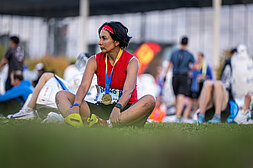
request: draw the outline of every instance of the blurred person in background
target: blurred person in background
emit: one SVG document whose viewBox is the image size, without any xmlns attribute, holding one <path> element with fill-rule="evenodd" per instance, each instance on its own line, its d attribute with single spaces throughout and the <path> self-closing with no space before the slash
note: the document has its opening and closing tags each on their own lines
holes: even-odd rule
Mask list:
<svg viewBox="0 0 253 168">
<path fill-rule="evenodd" d="M 84 71 L 88 60 L 90 56 L 90 54 L 83 52 L 82 53 L 81 52 L 74 63 L 74 61 L 70 63 L 70 65 L 64 70 L 63 79 L 67 81 L 69 81 L 73 76 L 73 74 L 77 74 L 79 73 L 83 74 Z"/>
<path fill-rule="evenodd" d="M 213 117 L 209 122 L 218 122 L 224 121 L 224 117 L 228 116 L 230 111 L 230 116 L 237 112 L 235 122 L 240 123 L 248 123 L 247 120 L 251 118 L 251 113 L 249 109 L 249 99 L 253 92 L 252 93 L 253 86 L 252 82 L 253 76 L 253 61 L 249 56 L 245 45 L 238 45 L 237 50 L 233 49 L 231 52 L 231 62 L 229 59 L 226 61 L 222 75 L 222 81 L 217 81 L 212 83 L 211 84 L 209 80 L 207 85 L 205 81 L 203 90 L 201 94 L 200 101 L 200 113 L 198 117 L 198 122 L 200 123 L 209 119 L 207 114 L 209 110 L 214 113 Z M 224 110 L 226 99 L 228 99 L 227 107 Z M 209 104 L 215 105 L 211 109 Z M 230 109 L 227 113 L 227 111 L 230 107 Z M 231 121 L 226 122 L 232 122 Z"/>
<path fill-rule="evenodd" d="M 239 124 L 252 124 L 251 115 L 252 112 L 250 108 L 251 96 L 249 93 L 245 94 L 243 102 L 241 107 L 233 100 L 229 99 L 228 92 L 221 81 L 213 81 L 207 80 L 204 84 L 200 97 L 200 107 L 198 111 L 196 113 L 197 119 L 197 123 L 201 123 L 200 124 L 205 122 L 216 123 L 226 122 L 227 123 L 233 123 L 235 122 Z"/>
<path fill-rule="evenodd" d="M 190 70 L 192 69 L 195 62 L 194 56 L 187 50 L 188 42 L 188 37 L 184 36 L 181 40 L 181 48 L 173 52 L 172 53 L 170 59 L 169 64 L 167 68 L 166 73 L 167 74 L 169 70 L 173 67 L 173 72 L 172 83 L 174 94 L 176 98 L 176 121 L 174 122 L 181 122 L 181 117 L 184 106 L 184 102 L 185 96 L 188 96 L 190 91 L 190 87 L 189 76 Z"/>
<path fill-rule="evenodd" d="M 231 58 L 237 54 L 237 48 L 232 48 L 230 52 L 230 57 L 227 59 L 226 59 L 222 69 L 220 78 L 224 86 L 229 93 L 230 99 L 234 99 L 232 93 L 232 71 Z"/>
<path fill-rule="evenodd" d="M 189 123 L 187 122 L 192 122 L 191 117 L 191 112 L 193 107 L 194 107 L 193 111 L 195 112 L 198 109 L 199 105 L 199 100 L 200 94 L 202 90 L 204 82 L 207 80 L 211 80 L 213 79 L 211 67 L 205 62 L 204 61 L 204 54 L 201 52 L 199 52 L 197 56 L 197 61 L 196 66 L 197 64 L 197 69 L 191 71 L 191 75 L 190 75 L 192 80 L 191 85 L 190 95 L 189 96 L 187 108 L 185 109 L 183 121 L 184 122 Z"/>
<path fill-rule="evenodd" d="M 36 64 L 35 68 L 37 76 L 37 79 L 33 81 L 32 82 L 33 87 L 36 87 L 37 83 L 38 85 L 39 80 L 45 71 L 44 64 L 43 63 L 39 63 L 37 64 Z"/>
<path fill-rule="evenodd" d="M 1 114 L 6 115 L 14 112 L 17 111 L 22 107 L 29 95 L 30 94 L 33 92 L 33 88 L 30 81 L 24 80 L 23 81 L 23 76 L 21 71 L 12 71 L 11 76 L 11 83 L 13 87 L 7 91 L 3 94 L 4 95 L 0 94 L 0 108 Z"/>
<path fill-rule="evenodd" d="M 71 76 L 69 77 L 68 81 L 62 79 L 53 73 L 47 72 L 43 73 L 31 96 L 30 95 L 23 107 L 19 111 L 18 113 L 14 114 L 8 115 L 8 118 L 29 119 L 34 119 L 38 117 L 41 112 L 36 108 L 36 104 L 44 105 L 46 107 L 50 108 L 51 112 L 53 111 L 57 111 L 57 108 L 55 102 L 55 94 L 60 90 L 67 90 L 75 94 L 81 82 L 81 77 L 82 79 L 84 68 L 85 70 L 86 64 L 88 59 L 84 53 L 81 53 L 78 57 L 75 67 L 78 67 L 78 71 L 77 69 L 73 71 L 72 67 L 69 72 Z M 85 96 L 85 100 L 90 101 L 94 101 L 96 93 L 96 78 L 91 81 L 93 82 L 92 83 L 90 89 L 86 97 Z M 88 53 L 87 56 L 89 56 Z"/>
<path fill-rule="evenodd" d="M 12 88 L 13 87 L 11 84 L 11 80 L 10 76 L 12 72 L 18 70 L 23 71 L 24 53 L 23 49 L 19 46 L 19 42 L 20 42 L 19 38 L 16 36 L 11 36 L 10 39 L 10 47 L 5 54 L 4 58 L 1 61 L 0 65 L 0 69 L 1 71 L 4 66 L 4 65 L 8 64 L 9 66 L 8 75 L 7 79 L 5 83 L 5 89 L 6 91 Z"/>
</svg>

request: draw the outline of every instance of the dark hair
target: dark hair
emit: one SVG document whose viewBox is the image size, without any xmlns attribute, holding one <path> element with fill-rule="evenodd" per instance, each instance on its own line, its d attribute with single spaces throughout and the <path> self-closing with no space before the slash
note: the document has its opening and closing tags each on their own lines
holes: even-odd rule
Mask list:
<svg viewBox="0 0 253 168">
<path fill-rule="evenodd" d="M 204 57 L 204 53 L 203 52 L 199 52 L 198 55 L 202 56 L 203 59 Z"/>
<path fill-rule="evenodd" d="M 188 43 L 188 37 L 187 36 L 183 36 L 181 40 L 181 45 L 187 45 Z"/>
<path fill-rule="evenodd" d="M 21 81 L 24 79 L 22 74 L 14 73 L 14 74 L 13 78 L 16 79 L 20 80 Z"/>
<path fill-rule="evenodd" d="M 16 36 L 12 36 L 11 35 L 10 40 L 16 44 L 19 44 L 20 41 L 18 37 Z"/>
<path fill-rule="evenodd" d="M 99 36 L 102 29 L 105 25 L 107 25 L 112 28 L 114 33 L 112 33 L 108 31 L 113 40 L 118 41 L 119 41 L 120 44 L 118 45 L 122 48 L 126 48 L 128 46 L 129 42 L 132 37 L 128 36 L 128 28 L 125 27 L 122 23 L 118 22 L 110 21 L 112 22 L 107 22 L 102 25 L 98 30 L 98 32 Z"/>
<path fill-rule="evenodd" d="M 230 52 L 231 55 L 235 53 L 237 53 L 237 48 L 232 48 Z"/>
</svg>

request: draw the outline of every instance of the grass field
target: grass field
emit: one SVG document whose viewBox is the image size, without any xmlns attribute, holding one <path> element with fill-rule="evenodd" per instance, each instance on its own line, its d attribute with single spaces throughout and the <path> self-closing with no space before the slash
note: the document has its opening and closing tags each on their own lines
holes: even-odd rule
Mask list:
<svg viewBox="0 0 253 168">
<path fill-rule="evenodd" d="M 42 124 L 38 121 L 30 121 L 0 120 L 0 141 L 1 145 L 0 152 L 0 168 L 11 167 L 85 167 L 89 168 L 102 167 L 120 168 L 125 167 L 136 167 L 140 168 L 145 167 L 253 167 L 253 125 L 219 124 L 204 124 L 200 125 L 180 124 L 160 124 L 156 123 L 147 125 L 143 128 L 135 128 L 131 127 L 119 128 L 84 128 L 76 129 L 64 124 Z"/>
</svg>

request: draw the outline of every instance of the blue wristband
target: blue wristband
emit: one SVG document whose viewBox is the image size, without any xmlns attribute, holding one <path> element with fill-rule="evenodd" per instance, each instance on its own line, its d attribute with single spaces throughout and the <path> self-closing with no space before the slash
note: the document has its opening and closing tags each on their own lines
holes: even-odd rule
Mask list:
<svg viewBox="0 0 253 168">
<path fill-rule="evenodd" d="M 69 107 L 72 108 L 73 106 L 77 106 L 80 107 L 80 104 L 74 104 L 71 106 Z"/>
</svg>

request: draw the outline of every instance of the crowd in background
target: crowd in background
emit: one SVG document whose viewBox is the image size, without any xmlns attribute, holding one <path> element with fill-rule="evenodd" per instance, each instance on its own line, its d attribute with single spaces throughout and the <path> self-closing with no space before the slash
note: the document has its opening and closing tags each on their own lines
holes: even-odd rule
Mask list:
<svg viewBox="0 0 253 168">
<path fill-rule="evenodd" d="M 138 86 L 142 93 L 138 94 L 138 98 L 146 94 L 151 94 L 156 97 L 157 102 L 155 110 L 151 115 L 149 121 L 160 122 L 177 122 L 192 123 L 197 122 L 202 123 L 207 121 L 212 122 L 221 122 L 222 115 L 224 110 L 223 106 L 228 106 L 233 107 L 229 103 L 232 99 L 243 111 L 250 110 L 249 102 L 245 104 L 245 102 L 251 101 L 250 96 L 253 86 L 250 90 L 251 80 L 243 92 L 238 96 L 239 93 L 235 91 L 238 84 L 232 74 L 237 75 L 238 77 L 250 79 L 245 76 L 236 73 L 235 71 L 237 64 L 230 60 L 237 55 L 244 53 L 241 59 L 250 60 L 250 59 L 247 55 L 246 47 L 240 45 L 239 52 L 236 47 L 231 50 L 231 57 L 225 61 L 220 78 L 222 85 L 220 86 L 216 79 L 214 79 L 213 71 L 210 66 L 205 60 L 205 54 L 200 51 L 195 57 L 187 48 L 189 40 L 185 35 L 180 42 L 181 48 L 172 52 L 170 57 L 168 65 L 164 71 L 161 66 L 157 68 L 158 74 L 154 79 L 145 79 L 145 74 L 139 76 L 139 80 Z M 10 47 L 2 60 L 0 65 L 1 71 L 4 71 L 4 65 L 8 65 L 8 74 L 6 80 L 2 75 L 1 80 L 5 80 L 5 94 L 1 90 L 0 101 L 0 110 L 6 112 L 1 115 L 5 115 L 16 112 L 23 107 L 28 97 L 33 91 L 45 71 L 43 63 L 37 64 L 34 71 L 28 71 L 26 66 L 24 66 L 24 52 L 19 45 L 19 39 L 16 35 L 10 38 Z M 165 98 L 167 94 L 171 95 L 170 99 L 176 98 L 173 104 L 167 104 Z M 151 84 L 148 80 L 152 80 L 158 91 L 152 93 L 151 85 L 147 85 L 147 81 Z M 76 66 L 83 66 L 78 68 L 77 72 L 84 71 L 85 64 L 81 65 L 79 61 Z M 219 90 L 215 87 L 222 87 L 225 91 L 225 95 L 217 95 L 218 90 L 221 94 L 223 90 Z M 81 78 L 79 76 L 79 81 L 73 80 L 76 90 Z M 173 90 L 173 95 L 166 90 L 166 84 L 170 86 L 170 90 Z M 212 107 L 212 116 L 207 119 L 207 114 Z M 225 119 L 233 117 L 231 112 L 228 112 Z M 247 121 L 251 116 L 251 112 L 248 112 Z M 252 71 L 251 63 L 248 67 L 250 72 Z M 225 105 L 217 103 L 217 101 L 224 102 Z M 87 62 L 88 57 L 82 56 Z M 53 76 L 49 75 L 50 76 L 45 83 Z M 74 73 L 73 68 L 70 73 Z M 241 81 L 242 85 L 246 82 Z M 213 81 L 213 83 L 207 82 L 208 81 Z M 234 84 L 236 87 L 232 88 Z M 209 106 L 211 102 L 212 106 Z"/>
</svg>

